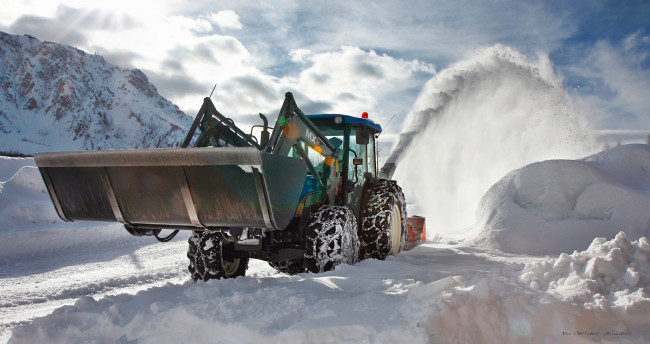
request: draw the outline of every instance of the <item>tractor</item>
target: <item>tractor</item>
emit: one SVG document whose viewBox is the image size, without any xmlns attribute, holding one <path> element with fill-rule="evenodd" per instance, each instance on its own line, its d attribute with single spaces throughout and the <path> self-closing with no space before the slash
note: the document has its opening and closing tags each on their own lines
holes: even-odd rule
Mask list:
<svg viewBox="0 0 650 344">
<path fill-rule="evenodd" d="M 169 241 L 181 230 L 189 230 L 188 269 L 194 281 L 245 276 L 250 258 L 263 260 L 279 271 L 292 274 L 310 271 L 316 273 L 332 270 L 340 263 L 352 264 L 365 258 L 383 259 L 413 246 L 425 238 L 422 218 L 410 222 L 417 225 L 407 228 L 406 202 L 401 189 L 387 172 L 381 178 L 377 159 L 377 138 L 383 129 L 364 114 L 361 118 L 340 114 L 324 114 L 306 115 L 299 109 L 291 93 L 287 93 L 271 134 L 266 116 L 259 114 L 264 124 L 255 126 L 247 134 L 218 111 L 209 97 L 205 99 L 180 148 L 140 149 L 37 153 L 34 157 L 57 213 L 65 221 L 101 221 L 122 223 L 127 231 L 135 236 L 154 236 L 161 241 Z M 170 235 L 161 236 L 161 230 L 174 230 Z M 258 137 L 252 134 L 256 127 L 261 129 Z"/>
</svg>

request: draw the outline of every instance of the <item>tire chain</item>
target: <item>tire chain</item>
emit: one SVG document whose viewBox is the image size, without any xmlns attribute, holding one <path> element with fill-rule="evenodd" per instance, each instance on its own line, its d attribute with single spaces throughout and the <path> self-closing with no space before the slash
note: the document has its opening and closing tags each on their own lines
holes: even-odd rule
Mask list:
<svg viewBox="0 0 650 344">
<path fill-rule="evenodd" d="M 395 180 L 378 179 L 371 187 L 366 190 L 366 197 L 367 201 L 364 206 L 361 215 L 362 221 L 359 231 L 359 238 L 361 242 L 363 259 L 373 258 L 383 260 L 390 254 L 391 247 L 390 242 L 390 222 L 392 215 L 392 206 L 397 202 L 400 207 L 402 226 L 402 231 L 400 249 L 401 251 L 405 244 L 406 235 L 405 231 L 407 218 L 405 198 L 401 189 Z"/>
<path fill-rule="evenodd" d="M 333 270 L 335 266 L 341 263 L 353 264 L 358 260 L 359 242 L 356 231 L 357 226 L 356 219 L 352 213 L 347 207 L 339 206 L 327 206 L 318 210 L 313 216 L 306 228 L 305 250 L 305 257 L 309 271 L 317 273 Z"/>
<path fill-rule="evenodd" d="M 188 271 L 190 272 L 192 280 L 195 282 L 199 280 L 207 281 L 210 279 L 217 279 L 237 276 L 226 276 L 224 272 L 219 268 L 222 264 L 223 260 L 223 241 L 220 232 L 205 232 L 194 231 L 188 240 L 189 245 L 187 255 L 189 259 Z M 240 261 L 240 264 L 249 264 L 247 259 L 244 261 Z"/>
</svg>

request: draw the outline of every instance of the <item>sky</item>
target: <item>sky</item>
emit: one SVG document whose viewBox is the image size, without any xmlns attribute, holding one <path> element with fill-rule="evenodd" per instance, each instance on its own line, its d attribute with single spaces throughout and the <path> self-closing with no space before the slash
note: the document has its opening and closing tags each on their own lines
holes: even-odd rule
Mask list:
<svg viewBox="0 0 650 344">
<path fill-rule="evenodd" d="M 386 128 L 387 135 L 396 135 L 425 83 L 445 68 L 496 45 L 509 47 L 531 58 L 547 57 L 571 98 L 596 129 L 625 130 L 650 130 L 650 1 L 433 1 L 429 0 L 395 1 L 198 1 L 160 0 L 154 1 L 0 0 L 0 31 L 19 35 L 28 34 L 41 40 L 67 44 L 105 57 L 107 61 L 120 67 L 141 69 L 162 94 L 192 117 L 216 84 L 212 98 L 220 112 L 235 119 L 237 123 L 258 124 L 260 112 L 275 118 L 287 91 L 293 92 L 299 107 L 306 113 L 343 113 L 351 115 L 369 112 L 372 119 Z"/>
</svg>

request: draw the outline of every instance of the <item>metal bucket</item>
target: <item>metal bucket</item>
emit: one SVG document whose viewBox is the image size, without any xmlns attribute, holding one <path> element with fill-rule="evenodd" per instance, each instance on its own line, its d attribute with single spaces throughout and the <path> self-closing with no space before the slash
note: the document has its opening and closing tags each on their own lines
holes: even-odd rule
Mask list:
<svg viewBox="0 0 650 344">
<path fill-rule="evenodd" d="M 306 174 L 305 164 L 299 159 L 265 153 L 253 148 L 209 148 L 123 150 L 45 153 L 35 154 L 35 159 L 59 216 L 66 221 L 81 220 L 119 222 L 136 226 L 186 229 L 225 227 L 251 227 L 284 229 L 294 216 Z"/>
</svg>

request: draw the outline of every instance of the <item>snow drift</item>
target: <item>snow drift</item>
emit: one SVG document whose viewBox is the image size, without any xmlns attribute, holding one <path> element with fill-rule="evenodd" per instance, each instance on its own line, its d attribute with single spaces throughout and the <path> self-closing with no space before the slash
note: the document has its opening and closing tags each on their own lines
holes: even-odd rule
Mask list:
<svg viewBox="0 0 650 344">
<path fill-rule="evenodd" d="M 650 253 L 650 246 L 646 237 L 631 242 L 622 231 L 612 241 L 597 237 L 587 250 L 531 262 L 522 267 L 513 263 L 499 266 L 477 282 L 468 283 L 463 276 L 448 277 L 414 289 L 408 294 L 413 313 L 424 319 L 419 322 L 426 328 L 432 342 L 441 343 L 579 343 L 599 342 L 612 343 L 644 343 L 648 339 L 643 337 L 650 325 L 650 299 L 646 293 L 650 282 L 647 258 Z"/>
<path fill-rule="evenodd" d="M 643 289 L 635 289 L 639 286 L 645 287 L 650 285 L 650 267 L 647 263 L 650 252 L 650 244 L 646 236 L 634 241 L 630 241 L 624 232 L 619 232 L 614 239 L 608 241 L 604 238 L 595 238 L 586 251 L 575 251 L 571 254 L 561 253 L 558 258 L 549 258 L 538 262 L 527 264 L 520 276 L 519 280 L 534 289 L 547 291 L 554 294 L 567 301 L 583 305 L 588 308 L 626 307 L 634 303 L 635 294 L 643 293 Z M 646 308 L 650 305 L 645 301 Z"/>
<path fill-rule="evenodd" d="M 113 224 L 90 222 L 80 222 L 68 223 L 60 219 L 56 213 L 39 172 L 32 158 L 14 158 L 0 157 L 0 178 L 10 177 L 5 180 L 0 179 L 0 263 L 9 260 L 16 260 L 35 253 L 62 250 L 72 247 L 77 247 L 91 243 L 96 245 L 117 240 L 132 240 L 131 236 L 121 229 L 119 224 Z"/>
<path fill-rule="evenodd" d="M 560 78 L 555 75 L 548 57 L 540 56 L 537 61 L 532 61 L 513 49 L 501 46 L 494 46 L 469 59 L 457 63 L 439 73 L 426 84 L 408 116 L 405 127 L 388 160 L 398 161 L 395 177 L 403 188 L 407 199 L 420 205 L 415 212 L 426 217 L 429 235 L 436 233 L 448 237 L 465 237 L 473 224 L 479 200 L 486 191 L 509 171 L 533 162 L 550 159 L 582 157 L 593 152 L 592 141 L 562 85 Z"/>
<path fill-rule="evenodd" d="M 58 217 L 52 205 L 37 168 L 28 165 L 20 167 L 16 173 L 8 180 L 0 183 L 0 228 L 3 228 L 5 233 L 9 230 L 22 230 L 31 224 L 46 222 L 54 223 L 58 221 Z M 3 157 L 0 161 L 5 161 Z M 32 164 L 33 160 L 29 159 Z"/>
<path fill-rule="evenodd" d="M 482 230 L 478 243 L 512 253 L 533 254 L 548 254 L 569 253 L 587 248 L 595 237 L 612 237 L 622 230 L 633 240 L 650 236 L 650 146 L 637 144 L 618 147 L 578 160 L 553 160 L 531 164 L 510 173 L 489 189 L 482 199 L 478 211 L 478 227 Z"/>
</svg>

